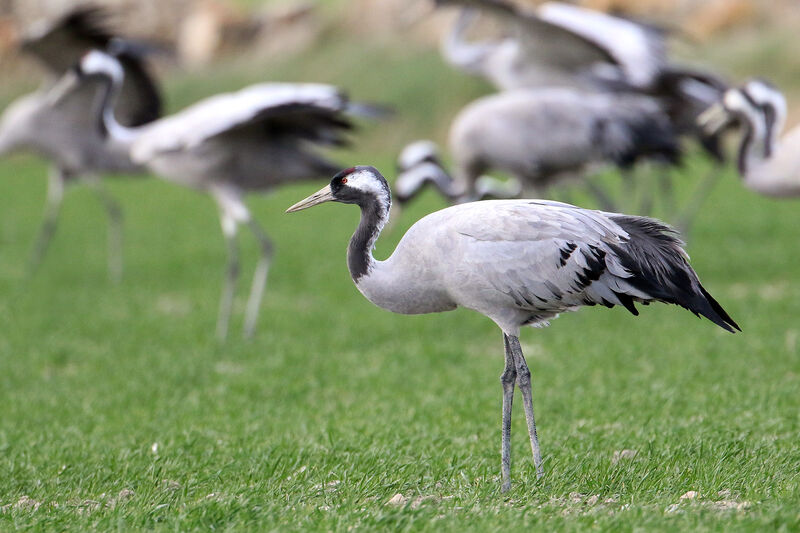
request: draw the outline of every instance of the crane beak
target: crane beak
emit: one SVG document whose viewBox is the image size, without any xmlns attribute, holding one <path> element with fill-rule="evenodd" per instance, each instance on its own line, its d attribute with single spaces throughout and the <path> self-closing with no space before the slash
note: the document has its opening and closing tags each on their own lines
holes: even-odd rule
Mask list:
<svg viewBox="0 0 800 533">
<path fill-rule="evenodd" d="M 56 106 L 70 93 L 77 87 L 80 81 L 79 75 L 72 70 L 68 70 L 49 90 L 46 99 L 51 106 Z"/>
<path fill-rule="evenodd" d="M 706 133 L 712 135 L 718 132 L 730 122 L 730 117 L 722 104 L 718 102 L 708 108 L 708 109 L 698 116 L 697 122 L 703 129 Z"/>
<path fill-rule="evenodd" d="M 309 208 L 322 203 L 334 200 L 330 185 L 327 185 L 317 192 L 289 207 L 285 212 L 290 213 Z"/>
</svg>

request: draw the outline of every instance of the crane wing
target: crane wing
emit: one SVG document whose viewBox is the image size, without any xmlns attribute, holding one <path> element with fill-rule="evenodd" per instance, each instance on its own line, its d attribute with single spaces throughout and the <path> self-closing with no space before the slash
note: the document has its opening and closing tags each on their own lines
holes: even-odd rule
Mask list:
<svg viewBox="0 0 800 533">
<path fill-rule="evenodd" d="M 539 7 L 536 12 L 541 19 L 582 37 L 608 53 L 624 72 L 626 81 L 636 86 L 647 86 L 651 84 L 659 72 L 666 64 L 666 53 L 665 32 L 651 26 L 646 26 L 633 21 L 613 16 L 594 10 L 559 2 L 547 2 Z"/>
<path fill-rule="evenodd" d="M 696 274 L 690 266 L 681 242 L 670 228 L 652 219 L 582 209 L 567 204 L 535 200 L 480 202 L 452 208 L 448 229 L 463 241 L 452 248 L 460 253 L 453 264 L 464 286 L 477 284 L 464 282 L 477 277 L 488 283 L 490 289 L 513 299 L 517 308 L 530 312 L 528 323 L 541 323 L 559 312 L 584 305 L 621 305 L 634 314 L 639 314 L 633 302 L 659 301 L 678 305 L 708 318 L 730 332 L 739 327 L 702 286 Z"/>
<path fill-rule="evenodd" d="M 568 70 L 598 62 L 616 63 L 615 58 L 605 49 L 583 36 L 561 26 L 550 22 L 538 16 L 535 11 L 520 8 L 504 0 L 439 0 L 439 4 L 452 4 L 476 8 L 493 15 L 505 21 L 516 30 L 517 37 L 526 47 L 532 60 L 538 63 L 552 64 Z"/>
<path fill-rule="evenodd" d="M 606 65 L 624 72 L 624 81 L 636 85 L 648 85 L 665 61 L 665 46 L 663 33 L 654 28 L 592 10 L 557 2 L 548 2 L 535 9 L 520 7 L 504 0 L 439 0 L 439 4 L 454 4 L 477 8 L 501 18 L 516 30 L 516 37 L 523 48 L 528 61 L 570 72 L 593 72 L 601 77 L 613 80 L 615 76 L 597 69 L 598 65 Z"/>
<path fill-rule="evenodd" d="M 126 40 L 115 36 L 108 23 L 109 14 L 104 8 L 90 4 L 76 8 L 52 23 L 41 21 L 31 26 L 22 40 L 22 49 L 38 59 L 56 79 L 60 77 L 79 61 L 86 52 L 93 49 L 105 50 L 117 57 L 122 64 L 125 74 L 121 96 L 115 110 L 116 118 L 125 126 L 138 126 L 158 118 L 162 110 L 162 98 L 155 82 L 144 65 L 141 48 Z"/>
<path fill-rule="evenodd" d="M 335 87 L 328 85 L 310 84 L 271 83 L 254 85 L 237 92 L 218 95 L 203 100 L 178 113 L 157 122 L 138 139 L 132 150 L 132 157 L 138 162 L 144 163 L 162 152 L 190 149 L 212 139 L 257 130 L 264 134 L 287 135 L 302 139 L 329 144 L 341 144 L 344 140 L 340 132 L 350 127 L 349 123 L 342 113 L 346 108 L 347 102 L 343 94 Z"/>
<path fill-rule="evenodd" d="M 84 53 L 91 49 L 105 49 L 113 36 L 107 25 L 108 12 L 99 6 L 87 5 L 75 9 L 53 22 L 39 21 L 28 28 L 22 39 L 22 50 L 31 54 L 57 77 L 79 61 Z"/>
<path fill-rule="evenodd" d="M 475 207 L 459 211 L 457 233 L 464 241 L 456 269 L 463 269 L 463 275 L 479 276 L 496 291 L 512 299 L 518 308 L 531 312 L 531 322 L 543 321 L 559 312 L 584 305 L 632 305 L 632 299 L 646 300 L 650 297 L 625 281 L 634 275 L 622 265 L 610 246 L 624 244 L 629 235 L 603 212 L 582 209 L 566 204 L 543 201 L 478 202 Z"/>
</svg>

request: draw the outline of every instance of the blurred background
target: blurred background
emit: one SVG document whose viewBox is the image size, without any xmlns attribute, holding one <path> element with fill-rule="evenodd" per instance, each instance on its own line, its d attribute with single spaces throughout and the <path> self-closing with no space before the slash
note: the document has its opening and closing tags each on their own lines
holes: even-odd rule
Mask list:
<svg viewBox="0 0 800 533">
<path fill-rule="evenodd" d="M 430 103 L 416 102 L 416 108 L 404 109 L 391 129 L 394 133 L 380 140 L 398 148 L 413 135 L 426 135 L 442 141 L 453 113 L 476 95 L 490 90 L 483 82 L 454 71 L 438 58 L 438 42 L 454 18 L 456 9 L 433 10 L 430 0 L 105 0 L 94 3 L 111 7 L 117 29 L 125 35 L 156 43 L 170 52 L 157 61 L 161 76 L 166 76 L 168 108 L 175 109 L 207 94 L 261 80 L 325 81 L 342 85 L 358 97 L 375 96 L 402 106 L 410 85 L 430 82 Z M 676 29 L 672 53 L 690 63 L 710 65 L 736 82 L 751 76 L 763 76 L 775 82 L 793 102 L 800 86 L 800 44 L 795 37 L 800 18 L 800 3 L 790 0 L 581 0 L 578 4 L 646 19 Z M 17 56 L 14 42 L 22 27 L 42 17 L 53 19 L 81 2 L 75 0 L 0 0 L 0 104 L 39 83 L 35 62 Z M 197 84 L 206 77 L 217 79 L 215 84 L 195 93 L 181 83 L 184 78 Z M 789 125 L 799 119 L 790 106 Z M 434 92 L 436 85 L 454 80 L 458 82 L 441 88 Z"/>
</svg>

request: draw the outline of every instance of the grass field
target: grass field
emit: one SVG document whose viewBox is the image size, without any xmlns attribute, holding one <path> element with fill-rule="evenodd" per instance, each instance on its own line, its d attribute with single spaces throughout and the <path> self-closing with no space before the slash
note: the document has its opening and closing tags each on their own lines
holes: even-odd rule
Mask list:
<svg viewBox="0 0 800 533">
<path fill-rule="evenodd" d="M 0 530 L 359 530 L 518 531 L 525 527 L 564 530 L 790 531 L 800 529 L 800 322 L 800 254 L 797 203 L 768 201 L 744 191 L 730 171 L 715 192 L 691 235 L 689 253 L 706 286 L 742 326 L 744 333 L 732 336 L 676 307 L 650 306 L 636 319 L 621 309 L 588 309 L 561 317 L 549 329 L 524 331 L 522 341 L 531 369 L 546 476 L 536 482 L 520 408 L 514 417 L 512 492 L 500 495 L 500 374 L 503 364 L 500 332 L 487 319 L 467 311 L 416 317 L 396 316 L 373 307 L 353 287 L 345 266 L 345 246 L 359 216 L 353 207 L 327 206 L 289 216 L 283 209 L 321 186 L 321 182 L 295 186 L 249 201 L 277 248 L 256 338 L 246 343 L 238 335 L 246 292 L 242 289 L 230 342 L 221 346 L 212 338 L 225 252 L 211 200 L 158 180 L 119 180 L 109 185 L 126 210 L 126 269 L 124 283 L 112 286 L 106 275 L 104 214 L 90 191 L 78 187 L 68 193 L 58 234 L 40 273 L 27 279 L 23 267 L 41 214 L 45 165 L 24 155 L 1 162 L 0 183 Z M 373 163 L 391 176 L 395 150 L 418 134 L 442 138 L 451 112 L 484 88 L 442 68 L 432 53 L 381 56 L 380 50 L 332 65 L 335 48 L 308 58 L 308 72 L 352 87 L 357 97 L 394 101 L 404 113 L 397 122 L 365 129 L 358 152 L 340 156 L 342 164 Z M 261 70 L 233 65 L 213 76 L 182 76 L 169 82 L 171 107 L 264 77 Z M 429 193 L 378 242 L 377 257 L 385 257 L 411 222 L 443 204 Z M 679 179 L 683 192 L 706 169 L 701 159 L 691 158 Z M 271 66 L 270 77 L 301 79 L 304 74 L 288 64 Z M 244 238 L 245 278 L 255 264 L 255 242 Z M 399 492 L 403 504 L 386 504 Z"/>
</svg>

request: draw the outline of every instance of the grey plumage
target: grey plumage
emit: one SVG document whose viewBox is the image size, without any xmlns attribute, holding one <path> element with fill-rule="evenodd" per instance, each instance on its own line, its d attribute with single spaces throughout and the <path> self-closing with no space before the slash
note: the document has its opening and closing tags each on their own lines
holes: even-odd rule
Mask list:
<svg viewBox="0 0 800 533">
<path fill-rule="evenodd" d="M 565 178 L 583 174 L 593 166 L 610 163 L 626 168 L 643 159 L 654 159 L 674 163 L 680 158 L 680 148 L 669 118 L 655 100 L 643 96 L 595 93 L 566 88 L 554 89 L 523 89 L 500 93 L 481 98 L 465 107 L 454 119 L 449 132 L 450 151 L 454 162 L 453 180 L 433 179 L 447 196 L 475 198 L 478 179 L 488 170 L 499 170 L 509 173 L 527 187 L 540 191 Z M 406 198 L 413 196 L 412 187 L 404 182 L 412 176 L 400 175 L 395 186 L 404 188 Z M 420 158 L 430 171 L 436 170 L 436 161 Z M 417 172 L 412 181 L 421 185 L 425 182 Z"/>
<path fill-rule="evenodd" d="M 530 375 L 517 339 L 522 325 L 544 326 L 560 313 L 588 305 L 623 306 L 636 315 L 635 302 L 647 303 L 657 301 L 679 305 L 731 332 L 740 328 L 702 286 L 679 240 L 668 227 L 653 219 L 582 209 L 568 204 L 539 200 L 498 200 L 460 204 L 433 213 L 414 223 L 385 262 L 373 259 L 372 249 L 388 217 L 392 198 L 385 180 L 374 167 L 362 166 L 342 170 L 325 188 L 287 209 L 290 213 L 328 201 L 357 204 L 361 210 L 361 219 L 348 247 L 348 263 L 354 283 L 362 294 L 375 305 L 396 313 L 409 314 L 441 312 L 463 307 L 475 310 L 492 320 L 503 330 L 506 364 L 501 380 L 503 387 L 502 469 L 504 491 L 510 487 L 510 423 L 514 381 L 522 389 L 531 445 L 538 474 L 543 474 L 532 405 Z"/>
<path fill-rule="evenodd" d="M 98 129 L 95 109 L 102 84 L 96 80 L 77 80 L 71 68 L 89 49 L 113 47 L 117 51 L 128 81 L 124 86 L 114 112 L 120 123 L 131 126 L 141 125 L 155 119 L 161 112 L 160 95 L 141 58 L 129 52 L 125 40 L 115 37 L 105 24 L 107 13 L 101 8 L 90 6 L 75 9 L 53 23 L 39 22 L 28 29 L 22 40 L 22 49 L 38 59 L 48 72 L 48 79 L 38 91 L 21 97 L 7 107 L 0 119 L 0 155 L 17 150 L 29 150 L 51 161 L 54 167 L 51 172 L 45 216 L 30 263 L 31 270 L 35 269 L 43 258 L 56 227 L 65 185 L 82 178 L 90 178 L 109 214 L 109 265 L 112 278 L 118 279 L 122 270 L 121 245 L 121 211 L 118 205 L 101 187 L 99 176 L 111 173 L 138 173 L 142 168 L 131 161 L 126 149 L 115 142 L 106 143 Z"/>
</svg>

